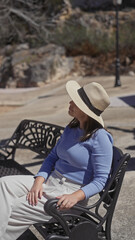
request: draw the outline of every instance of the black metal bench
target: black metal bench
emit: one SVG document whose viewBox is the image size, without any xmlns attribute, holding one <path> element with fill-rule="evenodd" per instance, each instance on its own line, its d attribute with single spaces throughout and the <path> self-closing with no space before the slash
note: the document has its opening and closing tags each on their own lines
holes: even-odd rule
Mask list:
<svg viewBox="0 0 135 240">
<path fill-rule="evenodd" d="M 46 224 L 34 224 L 35 227 L 46 240 L 52 240 L 50 239 L 61 240 L 97 240 L 102 239 L 111 240 L 111 224 L 114 211 L 121 187 L 126 169 L 130 156 L 128 153 L 124 154 L 118 148 L 114 147 L 113 152 L 113 160 L 112 169 L 111 173 L 110 178 L 105 188 L 99 195 L 98 200 L 94 203 L 84 208 L 78 204 L 73 207 L 73 212 L 65 213 L 61 213 L 56 207 L 57 200 L 55 199 L 48 200 L 44 207 L 48 214 L 52 216 L 52 218 L 50 222 Z M 44 158 L 45 158 L 54 146 L 61 135 L 64 129 L 63 127 L 43 122 L 36 121 L 30 120 L 23 120 L 18 126 L 11 138 L 6 141 L 0 148 L 0 176 L 20 174 L 32 174 L 31 172 L 17 162 L 16 162 L 15 158 L 17 149 L 28 149 L 35 152 Z M 18 239 L 28 239 L 25 234 Z M 30 238 L 34 240 L 38 238 Z"/>
</svg>

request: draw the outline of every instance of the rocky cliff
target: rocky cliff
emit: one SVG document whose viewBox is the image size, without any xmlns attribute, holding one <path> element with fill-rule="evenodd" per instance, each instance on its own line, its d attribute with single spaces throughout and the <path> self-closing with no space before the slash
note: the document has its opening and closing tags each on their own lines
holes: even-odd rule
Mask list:
<svg viewBox="0 0 135 240">
<path fill-rule="evenodd" d="M 115 11 L 103 11 L 85 12 L 78 8 L 73 8 L 69 1 L 64 1 L 66 3 L 54 16 L 46 15 L 46 32 L 45 36 L 43 31 L 36 30 L 23 35 L 22 42 L 18 41 L 8 43 L 0 49 L 0 87 L 4 88 L 9 87 L 26 87 L 41 86 L 50 81 L 55 81 L 70 75 L 71 74 L 87 76 L 94 76 L 115 74 L 116 48 L 116 41 L 115 37 L 116 31 L 116 15 Z M 135 9 L 124 9 L 119 12 L 119 38 L 120 69 L 120 74 L 129 74 L 134 76 L 135 72 L 135 36 L 134 32 L 135 16 Z M 91 4 L 95 3 L 99 1 L 86 1 L 86 2 Z M 84 3 L 84 1 L 78 1 L 78 4 Z"/>
</svg>

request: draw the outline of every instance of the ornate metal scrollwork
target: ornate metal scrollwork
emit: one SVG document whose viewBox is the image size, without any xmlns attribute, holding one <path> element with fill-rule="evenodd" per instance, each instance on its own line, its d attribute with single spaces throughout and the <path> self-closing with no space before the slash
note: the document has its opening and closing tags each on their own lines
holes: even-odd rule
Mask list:
<svg viewBox="0 0 135 240">
<path fill-rule="evenodd" d="M 63 132 L 64 128 L 59 126 L 43 122 L 36 121 L 32 120 L 23 120 L 19 125 L 10 139 L 7 141 L 5 145 L 1 147 L 1 158 L 6 159 L 10 158 L 14 159 L 14 155 L 17 148 L 23 148 L 30 149 L 35 152 L 42 155 L 44 157 L 48 155 L 48 154 L 55 145 L 58 140 Z"/>
</svg>

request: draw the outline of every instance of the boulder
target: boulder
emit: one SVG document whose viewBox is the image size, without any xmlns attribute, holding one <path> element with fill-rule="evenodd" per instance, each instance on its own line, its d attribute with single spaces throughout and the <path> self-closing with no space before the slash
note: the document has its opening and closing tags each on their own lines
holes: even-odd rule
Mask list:
<svg viewBox="0 0 135 240">
<path fill-rule="evenodd" d="M 0 71 L 0 87 L 12 87 L 14 86 L 19 88 L 22 87 L 37 87 L 51 81 L 55 81 L 61 78 L 65 77 L 70 74 L 74 66 L 74 61 L 72 57 L 66 57 L 65 51 L 64 47 L 60 47 L 53 44 L 50 44 L 43 47 L 36 49 L 29 49 L 27 45 L 18 46 L 10 58 L 6 57 L 1 66 Z"/>
<path fill-rule="evenodd" d="M 0 88 L 6 88 L 6 86 L 10 77 L 13 77 L 13 73 L 12 62 L 12 57 L 6 57 L 4 58 L 3 59 L 3 60 L 1 64 L 0 71 Z"/>
</svg>

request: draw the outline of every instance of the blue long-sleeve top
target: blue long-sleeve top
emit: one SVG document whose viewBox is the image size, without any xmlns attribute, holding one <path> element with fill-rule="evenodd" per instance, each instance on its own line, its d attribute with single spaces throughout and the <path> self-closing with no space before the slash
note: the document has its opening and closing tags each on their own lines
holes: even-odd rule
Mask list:
<svg viewBox="0 0 135 240">
<path fill-rule="evenodd" d="M 64 131 L 64 132 L 59 140 L 56 145 L 44 161 L 39 171 L 35 177 L 41 176 L 47 179 L 53 168 L 60 172 L 63 176 L 76 182 L 82 185 L 81 189 L 82 189 L 85 194 L 85 198 L 87 199 L 97 193 L 103 190 L 108 179 L 111 167 L 112 159 L 112 150 L 113 140 L 111 135 L 104 129 L 100 129 L 95 132 L 88 140 L 81 142 L 79 137 L 83 136 L 83 130 L 78 127 L 76 128 L 70 128 L 67 126 Z"/>
</svg>

